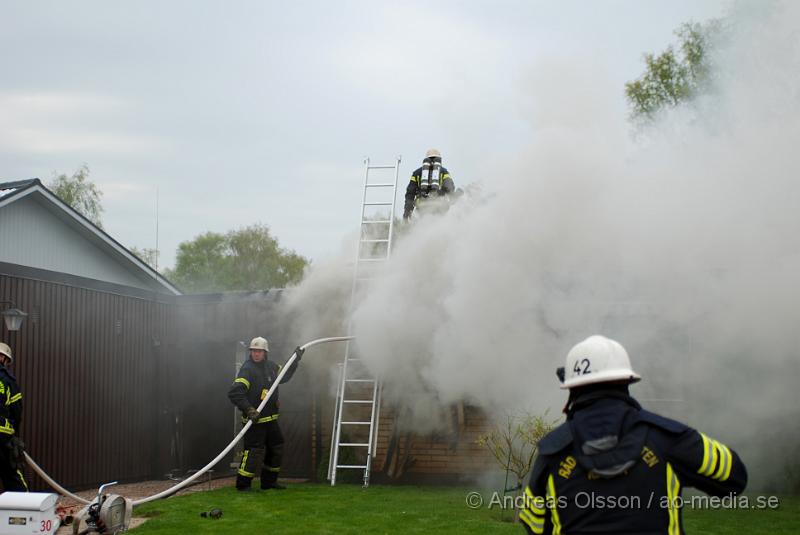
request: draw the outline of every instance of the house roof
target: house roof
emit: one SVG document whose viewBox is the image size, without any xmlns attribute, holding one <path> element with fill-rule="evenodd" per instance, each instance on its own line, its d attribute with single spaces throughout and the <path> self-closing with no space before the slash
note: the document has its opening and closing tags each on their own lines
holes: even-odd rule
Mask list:
<svg viewBox="0 0 800 535">
<path fill-rule="evenodd" d="M 0 182 L 0 209 L 21 199 L 31 196 L 35 196 L 45 201 L 44 206 L 75 223 L 74 227 L 82 234 L 113 256 L 119 257 L 148 278 L 154 281 L 169 294 L 176 295 L 182 295 L 181 291 L 167 279 L 100 228 L 87 218 L 74 209 L 43 185 L 37 177 L 31 179 L 7 182 Z"/>
</svg>

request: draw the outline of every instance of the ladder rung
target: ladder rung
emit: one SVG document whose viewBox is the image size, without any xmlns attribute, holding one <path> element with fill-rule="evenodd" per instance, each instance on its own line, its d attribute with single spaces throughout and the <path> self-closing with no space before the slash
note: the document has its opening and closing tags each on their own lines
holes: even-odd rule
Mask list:
<svg viewBox="0 0 800 535">
<path fill-rule="evenodd" d="M 391 206 L 395 203 L 393 202 L 366 202 L 365 201 L 364 206 Z"/>
<path fill-rule="evenodd" d="M 369 164 L 368 169 L 395 169 L 396 165 L 370 165 Z"/>
<path fill-rule="evenodd" d="M 343 400 L 343 403 L 350 403 L 355 404 L 359 403 L 364 404 L 373 404 L 375 400 L 371 399 L 369 400 Z"/>
<path fill-rule="evenodd" d="M 366 187 L 393 187 L 396 185 L 392 183 L 377 183 L 375 184 L 366 184 Z"/>
<path fill-rule="evenodd" d="M 346 359 L 348 360 L 346 361 L 353 362 L 351 361 L 356 361 L 361 362 L 363 359 L 356 357 L 350 357 Z"/>
<path fill-rule="evenodd" d="M 365 469 L 368 467 L 365 465 L 336 465 L 337 470 L 341 468 L 345 469 Z"/>
<path fill-rule="evenodd" d="M 373 383 L 376 382 L 372 379 L 345 379 L 346 382 L 368 382 Z"/>
<path fill-rule="evenodd" d="M 342 425 L 371 425 L 371 422 L 367 422 L 349 421 L 343 421 L 339 423 Z"/>
<path fill-rule="evenodd" d="M 370 445 L 367 443 L 340 443 L 339 446 L 342 447 L 367 447 Z"/>
<path fill-rule="evenodd" d="M 360 262 L 383 262 L 387 260 L 387 258 L 361 258 L 357 260 Z"/>
<path fill-rule="evenodd" d="M 363 239 L 359 241 L 362 243 L 386 243 L 390 241 L 389 239 Z"/>
<path fill-rule="evenodd" d="M 392 222 L 389 220 L 362 220 L 362 224 L 388 224 Z"/>
</svg>

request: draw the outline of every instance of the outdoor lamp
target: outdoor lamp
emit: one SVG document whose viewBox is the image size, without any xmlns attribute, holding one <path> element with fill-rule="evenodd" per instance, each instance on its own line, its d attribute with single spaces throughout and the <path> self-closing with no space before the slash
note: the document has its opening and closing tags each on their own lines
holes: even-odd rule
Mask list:
<svg viewBox="0 0 800 535">
<path fill-rule="evenodd" d="M 6 328 L 10 331 L 18 331 L 22 325 L 23 321 L 28 315 L 27 313 L 17 308 L 10 308 L 0 312 L 5 322 Z M 0 303 L 10 303 L 13 307 L 16 304 L 12 301 L 0 301 Z"/>
</svg>

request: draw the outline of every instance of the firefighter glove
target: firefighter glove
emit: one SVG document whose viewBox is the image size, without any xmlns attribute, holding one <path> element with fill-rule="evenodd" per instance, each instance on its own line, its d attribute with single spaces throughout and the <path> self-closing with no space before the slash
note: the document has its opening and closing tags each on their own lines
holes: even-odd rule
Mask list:
<svg viewBox="0 0 800 535">
<path fill-rule="evenodd" d="M 8 447 L 11 451 L 12 458 L 20 460 L 24 457 L 25 445 L 23 441 L 17 436 L 12 436 L 8 443 Z"/>
<path fill-rule="evenodd" d="M 248 409 L 246 413 L 247 418 L 251 420 L 254 423 L 256 423 L 260 417 L 260 413 L 259 412 L 256 408 L 252 407 L 248 408 Z"/>
<path fill-rule="evenodd" d="M 304 349 L 299 346 L 295 348 L 294 352 L 296 355 L 296 362 L 299 363 L 304 353 L 305 349 Z"/>
<path fill-rule="evenodd" d="M 12 436 L 10 440 L 8 441 L 7 446 L 9 450 L 9 458 L 12 464 L 18 469 L 23 469 L 25 462 L 24 458 L 25 446 L 24 442 L 18 436 Z"/>
</svg>

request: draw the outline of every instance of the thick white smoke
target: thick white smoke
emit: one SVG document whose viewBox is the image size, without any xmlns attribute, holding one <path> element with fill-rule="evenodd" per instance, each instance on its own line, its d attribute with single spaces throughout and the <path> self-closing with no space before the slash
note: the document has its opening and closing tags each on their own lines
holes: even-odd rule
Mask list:
<svg viewBox="0 0 800 535">
<path fill-rule="evenodd" d="M 712 94 L 669 113 L 641 139 L 633 141 L 626 118 L 613 115 L 612 96 L 623 88 L 609 86 L 597 61 L 576 58 L 538 65 L 530 87 L 531 119 L 537 134 L 516 162 L 495 162 L 495 179 L 480 198 L 466 198 L 443 215 L 420 218 L 398 243 L 389 266 L 354 312 L 353 323 L 358 349 L 373 371 L 386 381 L 386 395 L 411 407 L 418 429 L 437 425 L 431 408 L 462 399 L 494 411 L 530 407 L 557 413 L 566 395 L 557 388 L 554 370 L 571 346 L 590 334 L 603 333 L 623 343 L 645 380 L 632 391 L 648 407 L 680 418 L 726 441 L 754 462 L 798 443 L 798 434 L 783 423 L 797 418 L 795 387 L 800 379 L 800 360 L 796 305 L 800 299 L 800 78 L 800 5 L 788 3 L 740 7 L 726 19 L 730 30 L 714 54 L 720 82 Z M 292 304 L 311 308 L 333 294 L 312 292 L 302 286 Z M 316 305 L 317 315 L 305 325 L 343 324 L 340 306 L 331 321 L 327 306 Z M 757 482 L 780 486 L 783 466 L 772 464 L 776 471 L 754 473 Z M 321 286 L 322 274 L 313 275 L 306 284 L 320 288 L 349 284 L 340 263 L 336 284 Z M 765 433 L 772 437 L 769 446 L 760 441 Z"/>
</svg>

